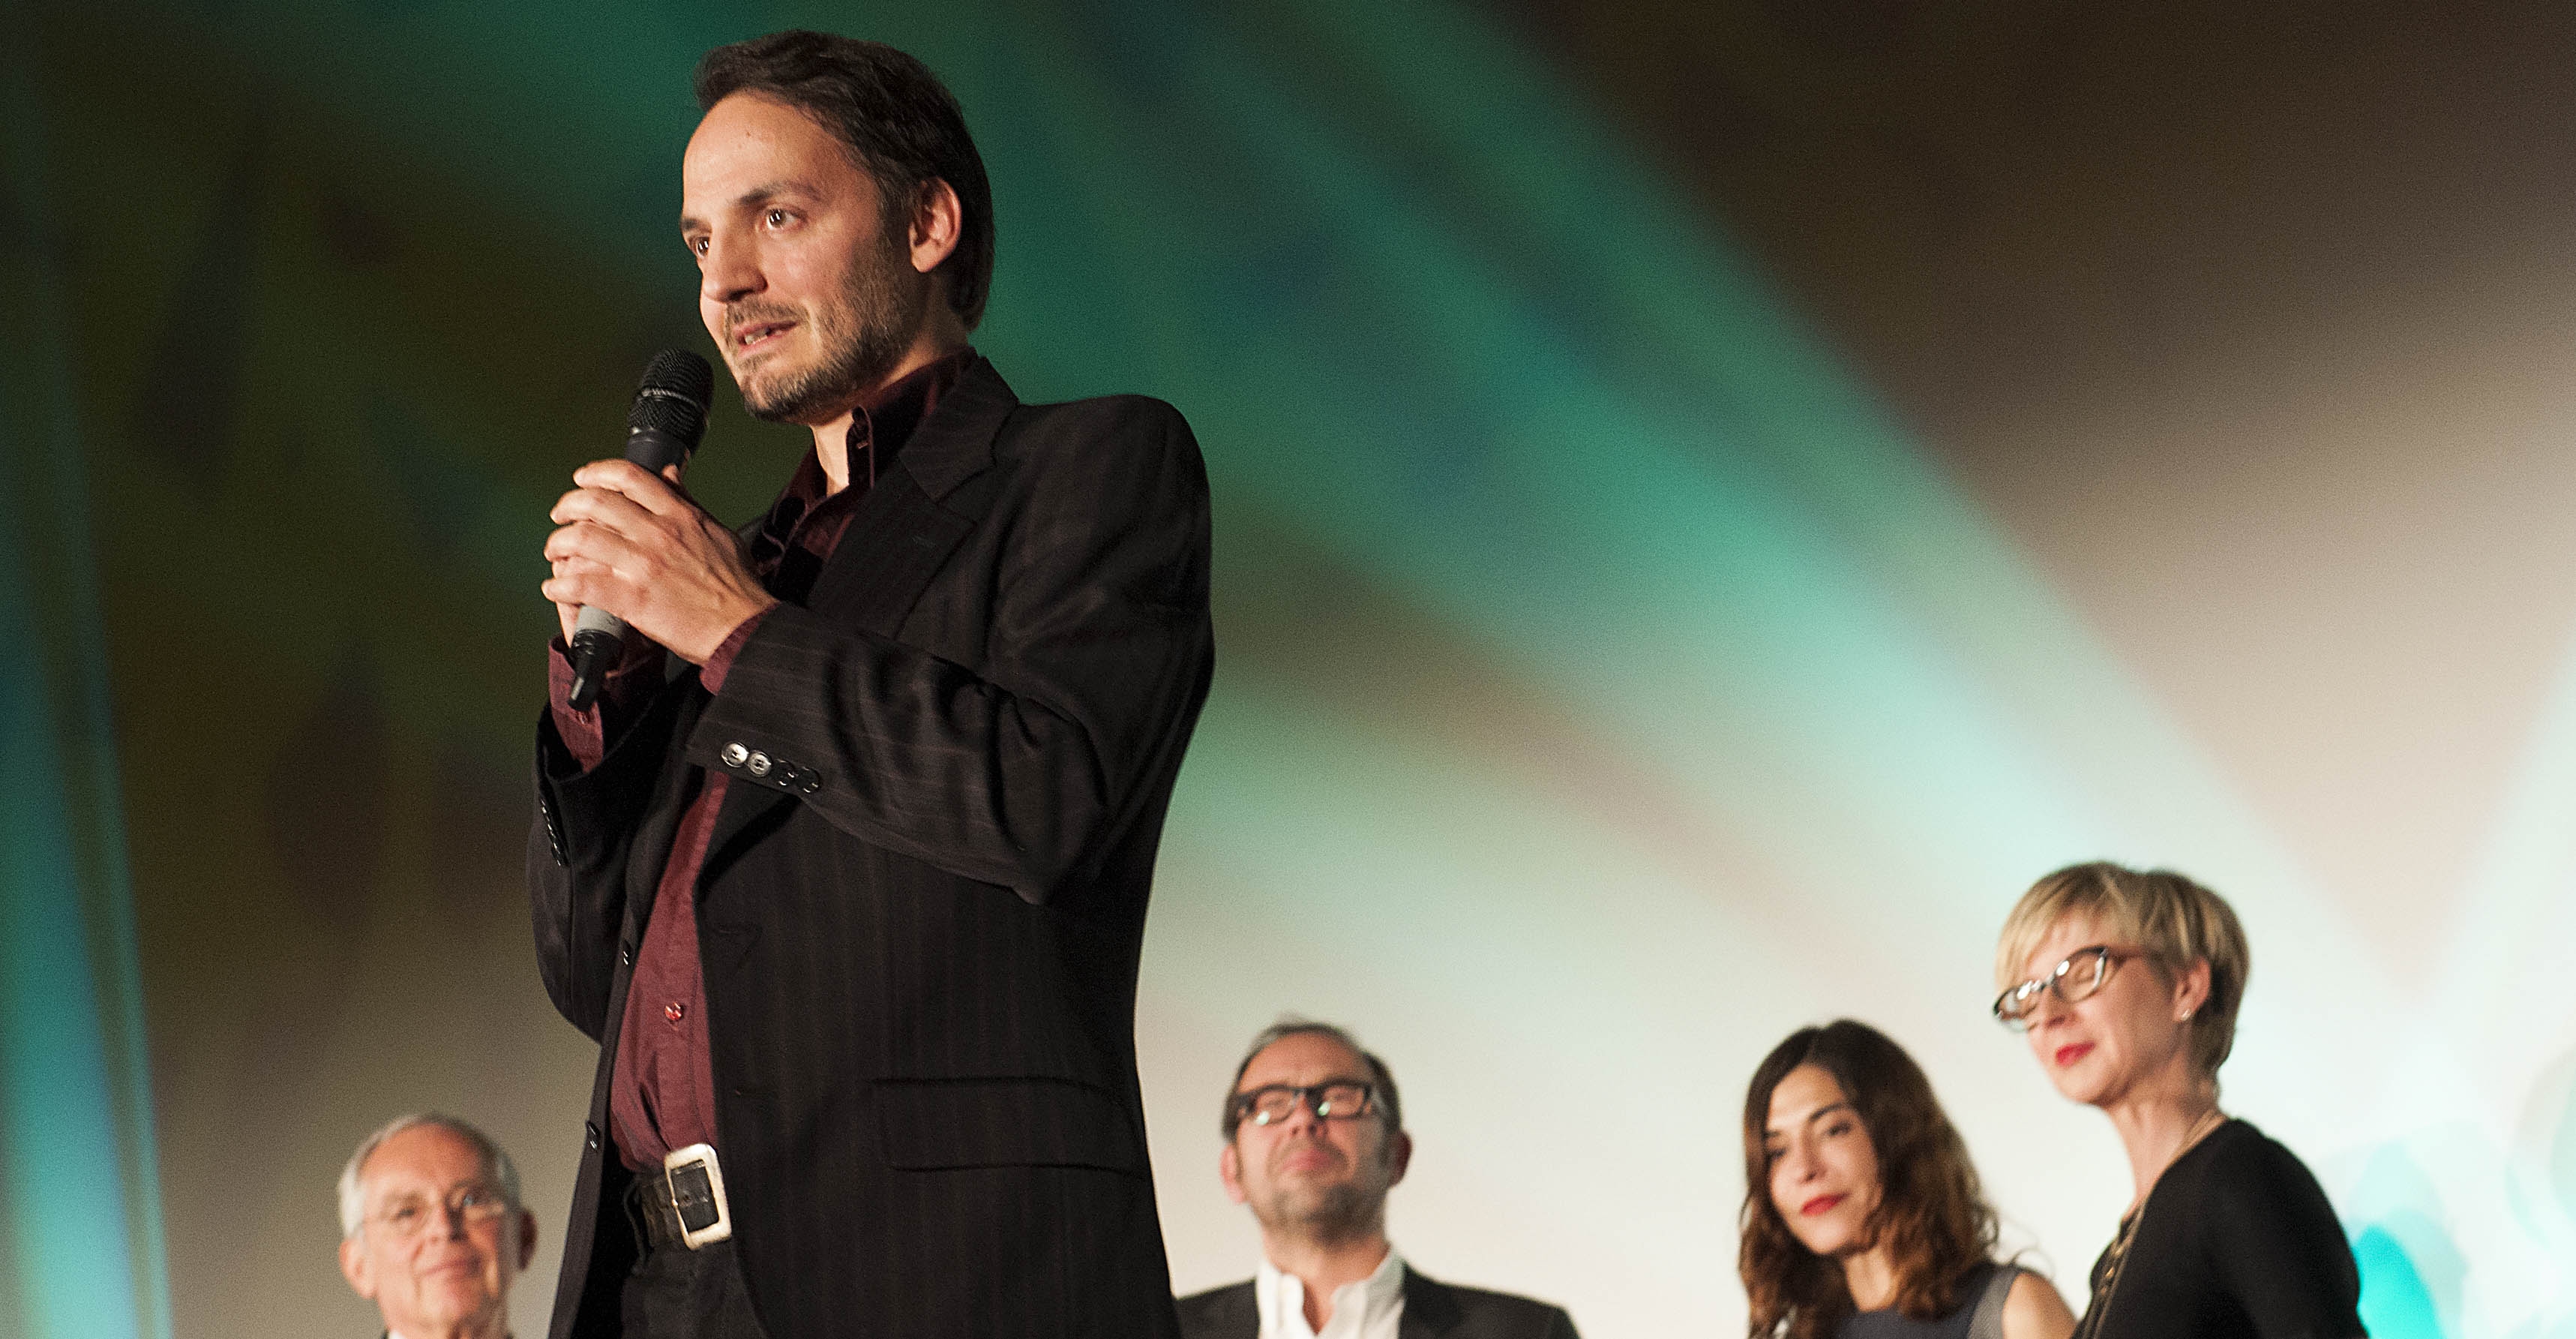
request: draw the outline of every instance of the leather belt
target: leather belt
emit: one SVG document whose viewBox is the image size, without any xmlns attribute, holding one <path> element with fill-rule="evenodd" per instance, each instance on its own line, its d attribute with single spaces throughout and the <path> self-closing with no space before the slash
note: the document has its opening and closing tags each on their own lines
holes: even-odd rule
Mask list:
<svg viewBox="0 0 2576 1339">
<path fill-rule="evenodd" d="M 639 1173 L 628 1192 L 629 1215 L 640 1242 L 648 1251 L 675 1244 L 694 1250 L 731 1238 L 732 1228 L 720 1164 L 714 1147 L 701 1143 L 670 1152 L 661 1170 Z"/>
</svg>

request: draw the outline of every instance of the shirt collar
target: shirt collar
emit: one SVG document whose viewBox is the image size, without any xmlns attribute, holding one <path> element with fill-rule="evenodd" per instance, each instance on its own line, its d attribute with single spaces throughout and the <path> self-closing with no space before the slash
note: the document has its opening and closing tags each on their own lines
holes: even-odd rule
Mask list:
<svg viewBox="0 0 2576 1339">
<path fill-rule="evenodd" d="M 1260 1263 L 1254 1280 L 1260 1339 L 1282 1339 L 1313 1334 L 1304 1320 L 1304 1285 L 1300 1279 L 1281 1270 L 1265 1257 Z M 1402 1303 L 1405 1266 L 1400 1254 L 1390 1245 L 1384 1258 L 1371 1276 L 1335 1289 L 1333 1313 L 1337 1320 L 1351 1307 L 1357 1306 L 1359 1324 L 1346 1332 L 1362 1333 Z"/>
<path fill-rule="evenodd" d="M 853 485 L 870 484 L 902 448 L 976 354 L 970 345 L 925 365 L 884 387 L 854 410 L 845 445 Z M 819 483 L 820 467 L 817 459 L 815 472 Z"/>
<path fill-rule="evenodd" d="M 751 556 L 756 568 L 776 563 L 802 526 L 820 509 L 855 507 L 977 355 L 970 345 L 907 374 L 855 409 L 845 442 L 845 461 L 851 473 L 851 486 L 827 497 L 828 481 L 817 452 L 809 448 L 754 536 Z"/>
</svg>

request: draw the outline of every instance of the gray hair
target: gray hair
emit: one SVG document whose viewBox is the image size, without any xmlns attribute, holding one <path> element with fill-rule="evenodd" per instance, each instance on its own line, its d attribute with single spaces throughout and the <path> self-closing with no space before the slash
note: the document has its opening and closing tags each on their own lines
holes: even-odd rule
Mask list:
<svg viewBox="0 0 2576 1339">
<path fill-rule="evenodd" d="M 428 1126 L 444 1129 L 465 1140 L 476 1148 L 485 1174 L 499 1187 L 505 1203 L 514 1214 L 521 1208 L 521 1185 L 517 1169 L 505 1150 L 476 1127 L 460 1119 L 437 1112 L 417 1112 L 395 1118 L 363 1140 L 346 1163 L 338 1180 L 338 1208 L 343 1241 L 357 1237 L 363 1228 L 365 1187 L 362 1172 L 367 1161 L 387 1140 L 410 1129 Z"/>
<path fill-rule="evenodd" d="M 1402 1132 L 1400 1101 L 1391 1071 L 1380 1058 L 1363 1047 L 1354 1035 L 1341 1026 L 1287 1014 L 1258 1034 L 1244 1053 L 1230 1082 L 1221 1119 L 1221 1132 L 1231 1142 L 1240 1120 L 1234 1099 L 1249 1066 L 1266 1048 L 1292 1035 L 1313 1034 L 1326 1037 L 1357 1055 L 1370 1071 L 1376 1107 L 1383 1112 L 1389 1134 Z"/>
</svg>

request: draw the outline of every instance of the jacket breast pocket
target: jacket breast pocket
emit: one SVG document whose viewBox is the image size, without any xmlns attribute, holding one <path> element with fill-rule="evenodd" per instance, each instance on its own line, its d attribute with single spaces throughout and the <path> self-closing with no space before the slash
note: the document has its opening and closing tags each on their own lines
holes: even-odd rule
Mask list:
<svg viewBox="0 0 2576 1339">
<path fill-rule="evenodd" d="M 922 1171 L 1007 1166 L 1057 1166 L 1095 1168 L 1143 1176 L 1147 1165 L 1140 1138 L 1120 1103 L 1102 1089 L 1074 1081 L 1045 1078 L 975 1078 L 930 1080 L 882 1079 L 875 1084 L 875 1103 L 886 1164 L 896 1169 Z"/>
</svg>

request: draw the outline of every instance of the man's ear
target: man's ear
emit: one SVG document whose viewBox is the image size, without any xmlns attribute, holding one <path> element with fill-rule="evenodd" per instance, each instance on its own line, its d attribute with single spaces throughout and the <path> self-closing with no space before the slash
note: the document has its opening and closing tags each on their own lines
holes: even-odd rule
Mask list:
<svg viewBox="0 0 2576 1339">
<path fill-rule="evenodd" d="M 523 1209 L 519 1213 L 518 1245 L 516 1270 L 523 1273 L 532 1262 L 536 1247 L 537 1223 L 534 1214 Z"/>
<path fill-rule="evenodd" d="M 962 236 L 963 206 L 954 188 L 944 179 L 932 178 L 919 187 L 908 228 L 907 244 L 910 263 L 917 273 L 929 274 L 953 254 Z"/>
<path fill-rule="evenodd" d="M 1238 1205 L 1246 1203 L 1247 1195 L 1241 1183 L 1239 1155 L 1235 1144 L 1229 1140 L 1220 1153 L 1219 1168 L 1221 1182 L 1231 1202 Z"/>
<path fill-rule="evenodd" d="M 1391 1136 L 1387 1152 L 1389 1171 L 1388 1185 L 1392 1186 L 1402 1181 L 1408 1168 L 1413 1149 L 1413 1142 L 1408 1132 L 1398 1131 Z"/>
<path fill-rule="evenodd" d="M 343 1238 L 338 1253 L 340 1268 L 353 1290 L 364 1299 L 374 1302 L 376 1293 L 372 1278 L 371 1264 L 367 1258 L 361 1235 Z"/>
</svg>

